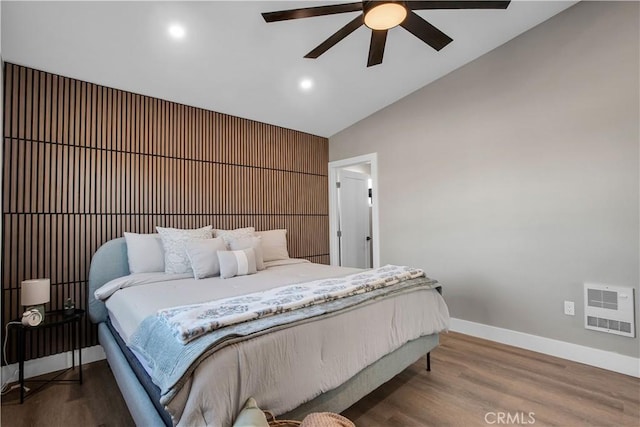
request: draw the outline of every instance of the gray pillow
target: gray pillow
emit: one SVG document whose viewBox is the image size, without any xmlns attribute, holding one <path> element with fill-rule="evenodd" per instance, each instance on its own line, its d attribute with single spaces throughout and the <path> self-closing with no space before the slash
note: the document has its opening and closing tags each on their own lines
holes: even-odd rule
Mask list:
<svg viewBox="0 0 640 427">
<path fill-rule="evenodd" d="M 215 276 L 220 274 L 220 269 L 217 252 L 226 250 L 226 244 L 222 238 L 213 238 L 209 239 L 192 239 L 185 242 L 185 247 L 187 255 L 190 261 L 193 272 L 196 279 L 200 279 Z"/>
<path fill-rule="evenodd" d="M 127 252 L 129 267 L 130 274 L 140 273 L 161 272 L 165 271 L 164 251 L 162 241 L 159 234 L 143 234 L 124 232 L 124 235 L 127 247 Z"/>
<path fill-rule="evenodd" d="M 256 267 L 258 271 L 264 270 L 265 268 L 263 258 L 263 254 L 261 241 L 261 237 L 256 236 L 252 237 L 231 238 L 227 241 L 231 250 L 238 250 L 252 248 L 254 251 L 256 262 Z"/>
<path fill-rule="evenodd" d="M 155 227 L 161 237 L 164 250 L 165 273 L 177 274 L 178 273 L 191 273 L 192 271 L 190 262 L 185 249 L 185 242 L 191 239 L 210 239 L 212 236 L 212 227 L 211 225 L 197 229 L 182 229 Z"/>
<path fill-rule="evenodd" d="M 254 249 L 250 248 L 249 249 L 230 251 L 219 251 L 217 252 L 220 268 L 220 274 L 222 278 L 231 278 L 237 276 L 253 274 L 257 273 Z"/>
<path fill-rule="evenodd" d="M 244 228 L 240 228 L 231 230 L 217 229 L 213 229 L 213 237 L 222 237 L 225 241 L 228 247 L 230 238 L 250 237 L 255 235 L 255 227 L 246 227 Z"/>
<path fill-rule="evenodd" d="M 277 229 L 275 230 L 259 231 L 255 233 L 257 236 L 261 237 L 261 244 L 264 261 L 272 261 L 289 259 L 289 256 L 287 246 L 287 229 Z"/>
</svg>

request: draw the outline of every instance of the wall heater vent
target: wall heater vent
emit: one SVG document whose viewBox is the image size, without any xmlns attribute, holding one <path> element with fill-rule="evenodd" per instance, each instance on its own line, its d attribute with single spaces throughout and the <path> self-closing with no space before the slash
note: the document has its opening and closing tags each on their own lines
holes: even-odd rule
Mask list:
<svg viewBox="0 0 640 427">
<path fill-rule="evenodd" d="M 585 312 L 585 328 L 630 337 L 635 337 L 634 296 L 634 289 L 629 287 L 623 287 L 585 283 L 584 288 Z"/>
</svg>

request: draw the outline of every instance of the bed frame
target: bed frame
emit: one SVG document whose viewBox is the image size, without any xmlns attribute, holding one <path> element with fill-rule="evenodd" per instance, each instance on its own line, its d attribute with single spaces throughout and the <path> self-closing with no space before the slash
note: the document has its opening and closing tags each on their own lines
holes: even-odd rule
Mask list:
<svg viewBox="0 0 640 427">
<path fill-rule="evenodd" d="M 104 350 L 109 364 L 133 419 L 140 426 L 158 426 L 166 424 L 128 362 L 107 324 L 107 311 L 104 303 L 94 298 L 94 291 L 109 281 L 129 274 L 126 244 L 124 238 L 118 238 L 107 242 L 99 248 L 92 259 L 89 274 L 88 309 L 90 320 L 98 325 L 98 339 Z M 439 344 L 439 334 L 433 334 L 411 341 L 365 368 L 348 381 L 337 388 L 324 393 L 286 414 L 275 414 L 284 418 L 301 419 L 308 413 L 326 411 L 340 413 L 395 376 L 426 354 L 427 358 L 427 367 L 429 371 L 429 352 Z"/>
</svg>

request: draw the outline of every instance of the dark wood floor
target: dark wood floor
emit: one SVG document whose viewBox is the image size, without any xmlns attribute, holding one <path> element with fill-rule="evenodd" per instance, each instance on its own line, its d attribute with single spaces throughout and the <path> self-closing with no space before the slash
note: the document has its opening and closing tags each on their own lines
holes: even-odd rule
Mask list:
<svg viewBox="0 0 640 427">
<path fill-rule="evenodd" d="M 635 378 L 455 333 L 442 335 L 441 346 L 432 353 L 432 372 L 426 372 L 423 358 L 343 413 L 360 427 L 461 426 L 514 425 L 603 426 L 640 426 L 640 380 Z M 17 390 L 2 397 L 1 426 L 133 426 L 132 422 L 107 363 L 102 361 L 84 366 L 85 385 L 51 385 L 33 395 L 22 406 L 18 402 Z"/>
<path fill-rule="evenodd" d="M 53 427 L 63 426 L 67 427 L 112 426 L 135 426 L 117 386 L 116 382 L 107 362 L 103 360 L 83 366 L 83 384 L 71 383 L 46 385 L 35 393 L 27 398 L 23 404 L 19 404 L 19 394 L 17 389 L 3 396 L 1 408 L 1 427 L 38 427 L 42 426 Z M 69 371 L 60 378 L 71 379 L 77 378 L 77 373 Z M 51 374 L 42 377 L 50 377 Z"/>
</svg>

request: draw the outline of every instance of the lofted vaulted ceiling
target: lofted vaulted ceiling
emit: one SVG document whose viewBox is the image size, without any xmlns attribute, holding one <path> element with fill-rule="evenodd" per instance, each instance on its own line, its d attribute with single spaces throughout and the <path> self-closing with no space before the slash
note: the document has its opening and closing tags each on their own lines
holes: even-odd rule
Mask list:
<svg viewBox="0 0 640 427">
<path fill-rule="evenodd" d="M 261 12 L 343 3 L 328 1 L 100 2 L 51 2 L 1 1 L 2 28 L 1 55 L 5 61 L 91 82 L 328 137 L 484 54 L 571 6 L 576 1 L 515 1 L 505 10 L 427 10 L 415 12 L 454 40 L 438 52 L 399 26 L 388 31 L 383 64 L 366 67 L 371 31 L 363 25 L 317 59 L 305 59 L 304 55 L 357 16 L 358 12 L 268 23 L 261 16 Z M 179 24 L 184 30 L 184 37 L 177 39 L 170 35 L 169 26 Z M 302 89 L 299 82 L 307 78 L 311 88 Z"/>
</svg>

